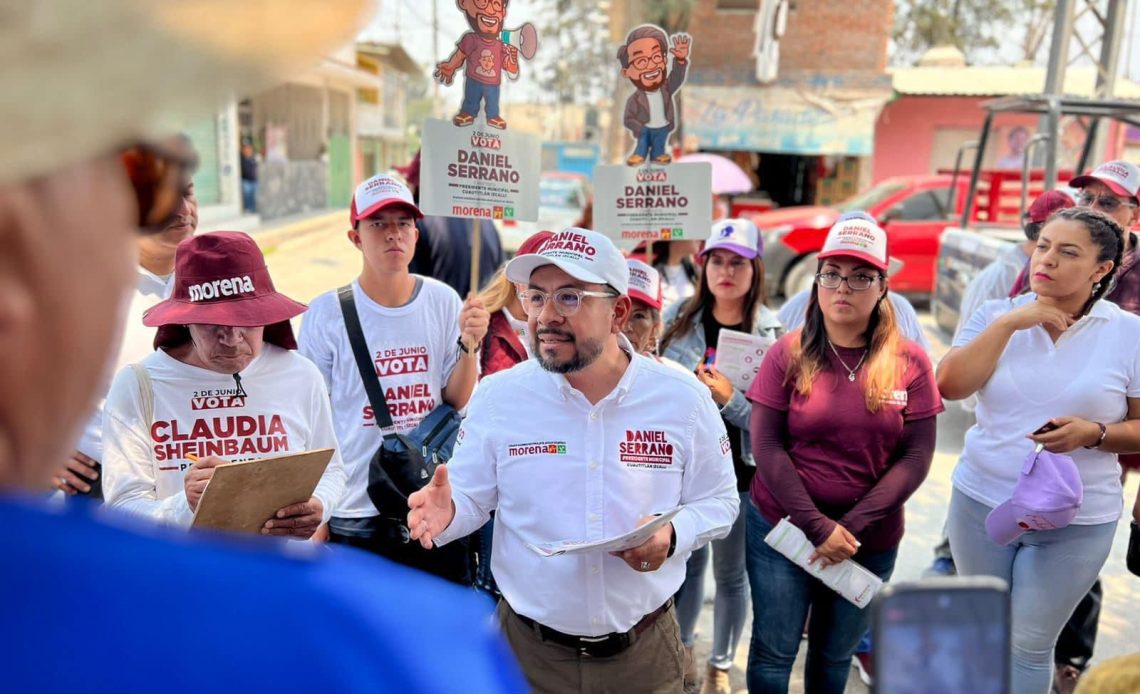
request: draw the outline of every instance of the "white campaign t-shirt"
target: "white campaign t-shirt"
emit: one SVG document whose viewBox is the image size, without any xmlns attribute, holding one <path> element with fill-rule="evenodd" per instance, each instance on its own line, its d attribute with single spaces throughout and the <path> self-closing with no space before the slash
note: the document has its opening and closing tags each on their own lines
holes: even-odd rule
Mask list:
<svg viewBox="0 0 1140 694">
<path fill-rule="evenodd" d="M 164 277 L 153 274 L 140 266 L 137 270 L 138 274 L 135 291 L 130 295 L 123 320 L 119 351 L 107 374 L 106 386 L 108 390 L 113 376 L 126 365 L 140 361 L 154 351 L 153 342 L 157 329 L 143 326 L 142 317 L 144 312 L 170 296 L 173 283 L 173 274 Z M 102 431 L 105 400 L 101 400 L 95 411 L 86 424 L 76 449 L 96 461 L 101 461 L 103 456 Z"/>
<path fill-rule="evenodd" d="M 458 362 L 459 320 L 462 303 L 454 289 L 434 279 L 417 277 L 418 289 L 410 302 L 398 308 L 384 307 L 370 299 L 355 280 L 353 286 L 356 307 L 395 428 L 401 433 L 413 430 L 442 400 L 442 390 Z M 353 353 L 344 324 L 336 290 L 314 298 L 303 318 L 298 350 L 316 364 L 327 384 L 333 411 L 337 437 L 340 442 L 348 478 L 347 490 L 334 515 L 343 518 L 369 518 L 380 514 L 367 495 L 368 463 L 382 441 Z"/>
<path fill-rule="evenodd" d="M 666 127 L 668 124 L 665 114 L 664 96 L 660 90 L 650 92 L 646 92 L 647 101 L 649 108 L 649 118 L 645 126 L 649 128 L 657 128 Z"/>
<path fill-rule="evenodd" d="M 132 368 L 124 368 L 115 376 L 104 413 L 104 492 L 107 505 L 169 523 L 188 525 L 194 515 L 187 504 L 183 478 L 192 464 L 191 455 L 201 458 L 213 455 L 235 462 L 324 448 L 338 449 L 323 380 L 311 362 L 294 352 L 266 343 L 260 353 L 240 375 L 245 397 L 238 395 L 233 376 L 186 364 L 158 349 L 141 362 L 150 376 L 154 401 L 153 421 L 145 421 L 138 379 Z M 324 508 L 326 522 L 344 492 L 345 474 L 339 451 L 334 454 L 315 491 Z"/>
<path fill-rule="evenodd" d="M 966 434 L 965 445 L 953 475 L 954 486 L 972 498 L 993 508 L 1011 497 L 1026 455 L 1032 453 L 1035 444 L 1025 437 L 1053 417 L 1072 416 L 1107 424 L 1123 421 L 1127 413 L 1127 397 L 1140 397 L 1140 317 L 1127 313 L 1109 301 L 1097 301 L 1090 312 L 1062 334 L 1054 345 L 1046 330 L 1039 326 L 1017 332 L 1011 337 L 991 377 L 977 394 L 977 422 Z M 1084 499 L 1074 524 L 1087 525 L 1114 522 L 1121 514 L 1122 492 L 1117 454 L 1081 448 L 1068 453 L 1078 466 L 1084 487 Z M 1036 300 L 1035 293 L 1014 298 L 985 301 L 959 332 L 953 346 L 962 347 L 1005 312 Z"/>
</svg>

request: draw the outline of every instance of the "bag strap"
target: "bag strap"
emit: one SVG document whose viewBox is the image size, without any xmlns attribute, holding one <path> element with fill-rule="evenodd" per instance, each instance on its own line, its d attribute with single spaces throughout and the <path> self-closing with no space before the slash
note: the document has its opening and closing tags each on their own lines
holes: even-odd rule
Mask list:
<svg viewBox="0 0 1140 694">
<path fill-rule="evenodd" d="M 154 425 L 154 394 L 152 381 L 145 366 L 140 363 L 131 363 L 130 367 L 134 373 L 137 384 L 142 414 L 148 430 Z M 149 447 L 152 465 L 157 465 L 153 447 Z"/>
<path fill-rule="evenodd" d="M 140 363 L 132 363 L 130 366 L 135 375 L 139 391 L 140 401 L 144 418 L 149 430 L 153 424 L 154 416 L 154 396 L 152 383 L 148 372 L 144 365 Z"/>
<path fill-rule="evenodd" d="M 349 284 L 338 289 L 338 297 L 346 329 L 358 369 L 377 423 L 383 432 L 394 432 L 394 426 L 379 379 L 376 375 L 354 300 L 353 286 Z M 390 438 L 395 434 L 383 433 L 384 438 Z"/>
</svg>

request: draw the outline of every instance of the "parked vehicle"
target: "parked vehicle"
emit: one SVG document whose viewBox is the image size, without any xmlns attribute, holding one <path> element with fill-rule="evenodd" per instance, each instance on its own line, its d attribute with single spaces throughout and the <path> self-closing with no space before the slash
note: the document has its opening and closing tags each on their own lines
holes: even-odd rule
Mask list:
<svg viewBox="0 0 1140 694">
<path fill-rule="evenodd" d="M 958 323 L 961 298 L 968 283 L 1011 244 L 1020 242 L 1023 238 L 1019 223 L 1023 210 L 1039 193 L 1070 181 L 1075 172 L 1090 169 L 1091 148 L 1102 119 L 1111 119 L 1140 128 L 1140 103 L 1124 101 L 1032 95 L 997 99 L 981 105 L 987 112 L 978 141 L 965 205 L 984 210 L 981 214 L 961 214 L 957 224 L 943 231 L 936 268 L 936 287 L 931 303 L 931 312 L 940 331 L 947 336 L 952 335 Z M 1032 162 L 1035 149 L 1042 149 L 1044 168 L 1029 170 L 1028 165 L 1021 171 L 985 171 L 980 166 L 992 130 L 995 116 L 1008 113 L 1038 114 L 1048 123 L 1047 132 L 1059 132 L 1058 122 L 1064 116 L 1076 116 L 1088 119 L 1086 140 L 1073 170 L 1057 170 L 1057 140 L 1040 133 L 1030 139 L 1026 160 Z"/>
<path fill-rule="evenodd" d="M 765 234 L 765 264 L 769 293 L 773 295 L 791 296 L 812 284 L 817 266 L 816 256 L 821 249 L 828 230 L 839 216 L 848 211 L 863 210 L 874 216 L 888 233 L 891 255 L 905 262 L 903 268 L 891 278 L 891 290 L 921 299 L 929 297 L 934 287 L 934 266 L 938 253 L 939 236 L 954 214 L 960 212 L 967 180 L 963 174 L 955 184 L 952 172 L 943 172 L 935 175 L 910 176 L 890 178 L 834 207 L 812 206 L 789 207 L 751 215 L 752 219 Z M 956 189 L 954 211 L 947 207 L 952 187 Z"/>
</svg>

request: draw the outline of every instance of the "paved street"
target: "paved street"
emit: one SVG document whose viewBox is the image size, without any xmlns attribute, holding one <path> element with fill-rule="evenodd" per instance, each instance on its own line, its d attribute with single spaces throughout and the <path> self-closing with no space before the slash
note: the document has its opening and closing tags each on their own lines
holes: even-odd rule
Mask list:
<svg viewBox="0 0 1140 694">
<path fill-rule="evenodd" d="M 948 410 L 940 417 L 937 451 L 929 478 L 907 506 L 907 532 L 903 542 L 894 576 L 895 580 L 917 580 L 932 558 L 931 549 L 938 541 L 950 492 L 950 475 L 962 445 L 964 434 L 972 422 L 972 416 L 962 411 L 956 403 L 948 403 Z M 304 236 L 293 238 L 265 248 L 270 269 L 278 288 L 298 300 L 308 301 L 320 293 L 347 283 L 359 270 L 360 256 L 344 236 L 348 226 L 346 211 L 344 223 L 336 223 Z M 1140 581 L 1127 572 L 1124 563 L 1128 529 L 1128 522 L 1122 522 L 1117 529 L 1117 539 L 1103 575 L 1105 597 L 1097 646 L 1096 660 L 1136 651 L 1134 617 L 1140 604 Z M 748 626 L 732 674 L 734 688 L 744 691 L 743 669 L 746 663 Z M 706 655 L 712 630 L 712 610 L 710 602 L 704 611 L 700 628 L 702 649 Z M 1128 481 L 1125 494 L 1129 508 L 1136 495 L 1140 476 L 1134 475 Z M 853 672 L 848 692 L 867 692 Z M 931 333 L 935 359 L 945 352 L 945 346 Z M 711 593 L 713 583 L 711 573 L 707 581 Z"/>
</svg>

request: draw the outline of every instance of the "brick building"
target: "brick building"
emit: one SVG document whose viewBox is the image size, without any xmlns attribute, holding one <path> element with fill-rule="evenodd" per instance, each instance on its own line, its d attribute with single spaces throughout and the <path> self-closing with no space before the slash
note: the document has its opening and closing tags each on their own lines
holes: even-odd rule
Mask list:
<svg viewBox="0 0 1140 694">
<path fill-rule="evenodd" d="M 725 152 L 755 172 L 758 186 L 780 205 L 826 202 L 844 198 L 870 183 L 875 124 L 882 107 L 891 98 L 891 79 L 886 71 L 888 42 L 894 17 L 894 0 L 698 0 L 691 11 L 687 28 L 693 39 L 693 63 L 687 87 L 682 91 L 682 140 L 687 148 Z"/>
</svg>

